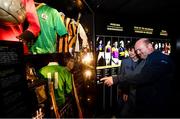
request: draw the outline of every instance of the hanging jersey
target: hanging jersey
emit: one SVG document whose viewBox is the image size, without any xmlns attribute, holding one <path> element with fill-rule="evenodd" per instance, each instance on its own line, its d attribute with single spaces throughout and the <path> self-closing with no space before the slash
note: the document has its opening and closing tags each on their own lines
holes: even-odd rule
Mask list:
<svg viewBox="0 0 180 119">
<path fill-rule="evenodd" d="M 125 56 L 125 48 L 121 46 L 120 48 L 119 46 L 119 59 L 122 60 Z"/>
<path fill-rule="evenodd" d="M 106 52 L 111 52 L 111 46 L 109 45 L 107 45 L 105 49 Z"/>
<path fill-rule="evenodd" d="M 79 23 L 77 31 L 78 36 L 77 34 L 77 39 L 75 45 L 75 52 L 79 52 L 81 49 L 87 47 L 85 48 L 89 49 L 88 38 L 84 29 L 82 25 Z M 80 45 L 80 42 L 82 42 L 82 45 Z"/>
<path fill-rule="evenodd" d="M 41 31 L 35 43 L 32 47 L 31 50 L 33 54 L 51 53 L 56 53 L 57 43 L 57 33 L 60 36 L 67 34 L 67 31 L 65 26 L 62 20 L 59 16 L 59 12 L 55 9 L 50 7 L 47 5 L 43 3 L 37 7 L 37 12 L 40 24 L 41 30 Z"/>
<path fill-rule="evenodd" d="M 72 48 L 73 49 L 78 52 L 81 48 L 81 43 L 82 45 L 82 47 L 86 47 L 89 48 L 87 36 L 85 32 L 85 31 L 80 23 L 79 23 L 78 27 L 75 20 L 70 18 L 66 16 L 61 12 L 59 13 L 63 21 L 68 32 L 68 35 L 64 36 L 65 37 L 60 37 L 59 41 L 59 45 L 58 52 L 71 52 Z"/>
<path fill-rule="evenodd" d="M 119 57 L 119 53 L 118 48 L 113 47 L 112 50 L 112 57 L 114 58 L 118 58 Z"/>
<path fill-rule="evenodd" d="M 77 37 L 77 31 L 78 25 L 77 27 L 76 23 L 74 19 L 71 20 L 71 26 L 73 27 L 69 27 L 73 29 L 69 31 L 72 31 L 72 35 L 73 36 L 69 37 L 68 42 L 68 46 L 70 53 L 71 51 L 75 46 L 75 44 Z"/>
<path fill-rule="evenodd" d="M 103 45 L 101 44 L 98 45 L 98 50 L 99 52 L 103 52 Z"/>
<path fill-rule="evenodd" d="M 69 18 L 70 17 L 67 17 L 63 14 L 60 12 L 60 15 L 63 21 L 68 32 L 68 34 L 62 37 L 60 37 L 59 41 L 59 45 L 58 52 L 61 52 L 59 53 L 64 52 L 69 52 L 69 48 L 70 46 L 69 45 L 71 41 L 72 43 L 74 37 L 75 37 L 77 27 L 76 26 L 74 23 L 74 20 Z"/>
<path fill-rule="evenodd" d="M 58 43 L 58 52 L 68 52 L 69 48 L 68 50 L 68 40 L 70 36 L 71 33 L 72 35 L 72 31 L 69 31 L 68 29 L 70 22 L 71 19 L 67 17 L 65 17 L 64 13 L 60 12 L 60 17 L 61 17 L 63 22 L 64 22 L 66 29 L 68 32 L 69 33 L 64 36 L 59 38 Z"/>
<path fill-rule="evenodd" d="M 54 92 L 55 92 L 55 96 L 57 104 L 60 107 L 62 107 L 65 102 L 65 94 L 69 94 L 72 90 L 72 77 L 71 77 L 72 75 L 67 69 L 61 66 L 57 65 L 49 65 L 51 66 L 46 66 L 42 68 L 41 68 L 39 72 L 43 75 L 45 79 L 48 79 L 48 73 L 50 73 L 55 87 Z M 58 80 L 54 80 L 55 71 L 56 72 L 58 72 Z M 57 89 L 56 87 L 57 84 Z"/>
</svg>

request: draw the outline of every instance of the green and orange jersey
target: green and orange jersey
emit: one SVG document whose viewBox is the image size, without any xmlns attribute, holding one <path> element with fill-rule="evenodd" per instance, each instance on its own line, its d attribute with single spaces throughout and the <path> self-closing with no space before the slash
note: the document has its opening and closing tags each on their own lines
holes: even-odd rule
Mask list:
<svg viewBox="0 0 180 119">
<path fill-rule="evenodd" d="M 36 40 L 35 44 L 31 47 L 31 52 L 34 54 L 52 53 L 56 53 L 57 52 L 56 47 L 57 49 L 57 35 L 61 36 L 60 37 L 68 33 L 65 26 L 60 16 L 59 17 L 59 12 L 55 9 L 43 3 L 40 4 L 40 5 L 36 7 L 37 9 L 37 14 L 39 19 L 41 31 L 37 39 Z"/>
</svg>

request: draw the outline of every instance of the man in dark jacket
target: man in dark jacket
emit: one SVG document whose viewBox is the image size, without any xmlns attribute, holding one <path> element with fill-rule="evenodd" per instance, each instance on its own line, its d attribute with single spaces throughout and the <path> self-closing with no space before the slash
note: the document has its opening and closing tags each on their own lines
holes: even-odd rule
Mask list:
<svg viewBox="0 0 180 119">
<path fill-rule="evenodd" d="M 136 87 L 136 116 L 139 117 L 167 117 L 171 109 L 169 107 L 171 95 L 171 91 L 172 87 L 171 86 L 171 82 L 173 78 L 173 66 L 172 62 L 169 57 L 169 56 L 165 55 L 158 51 L 154 50 L 154 49 L 150 41 L 146 38 L 140 38 L 135 44 L 135 49 L 140 58 L 145 59 L 146 61 L 144 66 L 139 74 L 132 75 L 128 75 L 123 77 L 125 79 L 121 79 L 121 76 L 119 76 L 115 79 L 108 77 L 103 78 L 100 80 L 104 80 L 105 85 L 111 86 L 112 84 L 119 83 L 119 84 L 124 86 L 135 85 Z"/>
</svg>

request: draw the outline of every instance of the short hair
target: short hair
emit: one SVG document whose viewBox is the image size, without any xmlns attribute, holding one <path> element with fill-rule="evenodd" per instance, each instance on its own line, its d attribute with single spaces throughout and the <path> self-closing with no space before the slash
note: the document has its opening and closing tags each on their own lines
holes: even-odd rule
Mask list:
<svg viewBox="0 0 180 119">
<path fill-rule="evenodd" d="M 133 41 L 131 42 L 127 44 L 126 43 L 126 48 L 127 50 L 131 50 L 135 48 L 134 47 L 135 43 Z"/>
<path fill-rule="evenodd" d="M 150 40 L 148 39 L 150 38 L 142 38 L 138 40 L 143 40 L 143 42 L 147 45 L 148 44 L 152 44 Z"/>
</svg>

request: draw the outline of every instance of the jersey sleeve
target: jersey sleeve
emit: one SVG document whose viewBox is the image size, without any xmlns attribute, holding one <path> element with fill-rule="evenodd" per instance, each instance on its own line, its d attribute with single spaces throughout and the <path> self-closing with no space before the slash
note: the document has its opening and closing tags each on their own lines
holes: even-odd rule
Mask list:
<svg viewBox="0 0 180 119">
<path fill-rule="evenodd" d="M 67 34 L 67 30 L 61 17 L 59 14 L 59 13 L 55 8 L 54 11 L 54 17 L 55 15 L 54 20 L 54 24 L 56 29 L 59 36 L 63 36 L 63 35 Z"/>
</svg>

